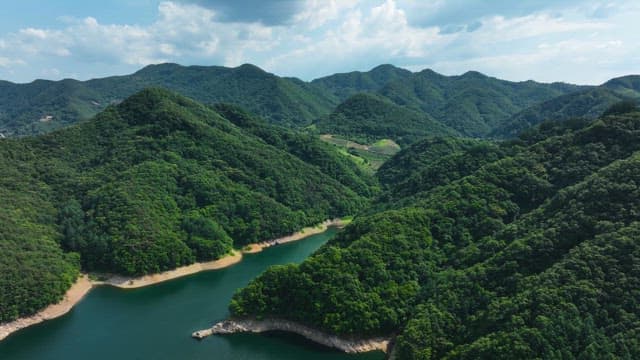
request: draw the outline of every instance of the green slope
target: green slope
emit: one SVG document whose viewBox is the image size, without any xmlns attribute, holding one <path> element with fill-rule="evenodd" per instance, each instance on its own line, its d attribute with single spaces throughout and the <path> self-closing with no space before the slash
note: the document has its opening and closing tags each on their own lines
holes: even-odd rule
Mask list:
<svg viewBox="0 0 640 360">
<path fill-rule="evenodd" d="M 421 142 L 401 152 L 378 172 L 386 190 L 375 205 L 376 211 L 361 215 L 338 236 L 302 264 L 272 268 L 235 295 L 229 309 L 235 317 L 283 317 L 347 337 L 396 336 L 394 355 L 397 359 L 636 358 L 640 355 L 640 297 L 638 292 L 640 257 L 638 214 L 640 210 L 640 112 L 605 117 L 589 125 L 531 142 L 515 142 L 498 145 L 449 142 Z M 449 163 L 455 170 L 443 181 L 432 176 L 448 167 Z M 427 174 L 408 191 L 406 179 Z"/>
<path fill-rule="evenodd" d="M 389 138 L 402 145 L 406 145 L 426 136 L 449 135 L 457 135 L 456 131 L 443 125 L 424 113 L 397 105 L 386 99 L 376 95 L 361 93 L 350 97 L 338 106 L 330 115 L 318 120 L 315 124 L 317 130 L 321 133 L 337 134 L 364 143 L 369 143 L 382 139 Z"/>
<path fill-rule="evenodd" d="M 214 66 L 182 66 L 175 64 L 149 65 L 134 74 L 85 81 L 65 80 L 55 82 L 39 80 L 26 84 L 0 83 L 0 132 L 6 136 L 40 134 L 90 118 L 110 104 L 117 103 L 146 87 L 163 87 L 207 104 L 230 103 L 240 106 L 274 123 L 290 127 L 305 126 L 316 120 L 326 117 L 341 103 L 360 93 L 368 93 L 380 95 L 412 112 L 406 115 L 411 123 L 417 115 L 432 119 L 464 136 L 483 137 L 500 130 L 508 119 L 522 110 L 553 98 L 587 88 L 562 83 L 544 84 L 531 81 L 511 82 L 497 79 L 472 71 L 459 76 L 445 76 L 430 70 L 415 73 L 389 65 L 380 65 L 367 72 L 356 72 L 337 74 L 306 82 L 293 78 L 282 78 L 248 64 L 233 68 Z M 628 96 L 638 92 L 633 76 L 611 81 L 608 86 L 611 90 Z M 379 119 L 371 118 L 370 123 Z"/>
<path fill-rule="evenodd" d="M 274 123 L 285 125 L 304 125 L 321 116 L 329 113 L 337 101 L 330 95 L 298 79 L 282 78 L 266 72 L 252 65 L 246 64 L 236 68 L 195 66 L 182 66 L 175 64 L 149 65 L 132 75 L 110 77 L 86 81 L 64 80 L 58 82 L 38 80 L 28 84 L 0 83 L 0 132 L 6 135 L 27 135 L 43 133 L 93 116 L 110 104 L 119 102 L 131 95 L 147 87 L 163 87 L 208 104 L 228 102 L 242 106 Z M 38 120 L 50 114 L 54 119 L 45 123 Z"/>
<path fill-rule="evenodd" d="M 513 137 L 529 127 L 537 125 L 546 120 L 557 121 L 579 118 L 594 119 L 603 114 L 609 107 L 618 102 L 628 99 L 640 99 L 640 76 L 631 75 L 613 79 L 598 87 L 580 91 L 558 97 L 530 107 L 514 115 L 501 126 L 494 129 L 491 136 L 501 138 Z"/>
<path fill-rule="evenodd" d="M 110 107 L 90 121 L 39 137 L 0 141 L 4 174 L 0 189 L 8 203 L 2 210 L 0 223 L 3 258 L 0 263 L 0 292 L 0 321 L 33 312 L 56 299 L 71 283 L 81 264 L 84 271 L 99 271 L 135 275 L 162 271 L 201 260 L 217 259 L 235 247 L 284 235 L 327 219 L 356 213 L 376 191 L 376 181 L 319 139 L 272 127 L 261 120 L 251 119 L 255 124 L 242 123 L 243 111 L 230 106 L 218 106 L 217 111 L 178 95 L 157 88 L 140 92 L 116 106 Z"/>
<path fill-rule="evenodd" d="M 398 68 L 391 65 L 388 64 L 384 65 L 380 65 L 367 72 L 361 72 L 357 71 L 332 75 L 313 80 L 310 84 L 334 95 L 339 101 L 343 101 L 355 94 L 375 92 L 379 90 L 392 81 L 404 81 L 412 77 L 413 74 L 407 70 Z"/>
<path fill-rule="evenodd" d="M 408 81 L 392 81 L 378 92 L 398 104 L 420 110 L 425 112 L 443 124 L 456 130 L 465 136 L 480 137 L 487 135 L 492 129 L 497 128 L 512 115 L 523 109 L 538 103 L 579 89 L 578 86 L 559 83 L 543 84 L 531 81 L 521 82 L 510 82 L 490 77 L 477 72 L 471 71 L 459 76 L 445 76 L 429 70 L 425 70 L 414 74 Z"/>
</svg>

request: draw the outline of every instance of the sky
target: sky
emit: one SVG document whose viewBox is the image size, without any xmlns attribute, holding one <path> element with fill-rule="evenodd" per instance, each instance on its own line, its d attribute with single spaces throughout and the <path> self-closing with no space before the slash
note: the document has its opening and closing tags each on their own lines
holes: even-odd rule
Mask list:
<svg viewBox="0 0 640 360">
<path fill-rule="evenodd" d="M 447 75 L 457 75 L 473 69 L 491 76 L 514 81 L 534 80 L 544 82 L 561 81 L 580 84 L 600 84 L 611 78 L 640 72 L 640 1 L 562 0 L 549 1 L 537 0 L 261 0 L 114 0 L 88 1 L 65 0 L 0 0 L 3 4 L 0 16 L 0 79 L 22 83 L 41 78 L 55 80 L 65 78 L 86 79 L 132 73 L 147 65 L 168 62 L 190 65 L 220 65 L 234 67 L 248 62 L 280 76 L 291 76 L 309 80 L 339 72 L 366 71 L 380 64 L 389 64 L 415 71 L 428 68 Z"/>
</svg>

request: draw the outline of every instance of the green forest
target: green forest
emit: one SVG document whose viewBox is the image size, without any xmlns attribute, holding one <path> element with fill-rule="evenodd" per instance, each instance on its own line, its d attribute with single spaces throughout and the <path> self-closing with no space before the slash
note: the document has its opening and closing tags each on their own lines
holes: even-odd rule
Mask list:
<svg viewBox="0 0 640 360">
<path fill-rule="evenodd" d="M 640 196 L 640 112 L 624 107 L 592 122 L 557 123 L 538 127 L 517 139 L 497 144 L 479 140 L 429 139 L 418 142 L 390 159 L 377 173 L 383 190 L 370 207 L 358 216 L 351 225 L 302 264 L 273 267 L 236 294 L 229 307 L 235 317 L 285 318 L 346 337 L 396 336 L 392 356 L 399 359 L 520 359 L 549 358 L 602 359 L 609 358 L 636 359 L 640 357 L 640 226 L 638 222 Z M 295 298 L 296 307 L 289 306 Z"/>
<path fill-rule="evenodd" d="M 205 106 L 165 90 L 151 89 L 142 91 L 116 106 L 111 106 L 92 120 L 39 137 L 4 140 L 0 142 L 0 156 L 3 172 L 0 188 L 5 203 L 0 210 L 0 246 L 3 254 L 0 267 L 0 322 L 35 312 L 46 305 L 57 301 L 76 278 L 79 270 L 137 275 L 159 272 L 195 262 L 220 258 L 236 247 L 285 235 L 327 219 L 353 214 L 362 209 L 379 189 L 374 178 L 319 139 L 272 126 L 232 105 Z"/>
<path fill-rule="evenodd" d="M 415 142 L 424 136 L 443 135 L 459 135 L 476 138 L 510 138 L 529 127 L 549 119 L 564 120 L 579 117 L 594 119 L 614 103 L 627 99 L 637 99 L 640 95 L 640 76 L 632 75 L 613 79 L 599 86 L 581 86 L 563 83 L 514 82 L 502 80 L 472 71 L 456 76 L 446 76 L 429 69 L 413 72 L 390 65 L 380 65 L 368 71 L 334 74 L 306 82 L 296 78 L 280 77 L 248 63 L 231 69 L 220 66 L 185 66 L 167 63 L 147 66 L 132 74 L 81 81 L 70 79 L 58 81 L 37 80 L 23 85 L 0 80 L 0 133 L 7 137 L 42 134 L 86 120 L 148 87 L 160 87 L 174 91 L 210 106 L 227 103 L 239 106 L 271 123 L 292 129 L 315 127 L 325 132 L 332 131 L 356 141 L 391 138 L 404 145 Z"/>
<path fill-rule="evenodd" d="M 235 318 L 283 318 L 350 339 L 392 337 L 391 359 L 640 359 L 640 138 L 640 75 L 615 78 L 599 86 L 505 81 L 474 72 L 448 77 L 428 69 L 416 73 L 384 64 L 369 71 L 337 74 L 310 81 L 280 77 L 248 64 L 234 68 L 153 64 L 129 75 L 90 80 L 35 81 L 28 84 L 0 83 L 0 246 L 0 323 L 29 315 L 60 299 L 81 272 L 134 276 L 155 273 L 198 262 L 218 259 L 249 244 L 273 239 L 332 218 L 354 216 L 353 222 L 301 264 L 273 266 L 235 294 L 228 308 Z"/>
</svg>

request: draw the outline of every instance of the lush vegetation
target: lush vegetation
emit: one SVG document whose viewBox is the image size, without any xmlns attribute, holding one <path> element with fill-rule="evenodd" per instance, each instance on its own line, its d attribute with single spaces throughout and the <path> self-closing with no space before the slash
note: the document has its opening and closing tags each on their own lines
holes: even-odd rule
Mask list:
<svg viewBox="0 0 640 360">
<path fill-rule="evenodd" d="M 0 211 L 0 246 L 3 255 L 0 264 L 0 322 L 31 313 L 58 299 L 75 279 L 79 269 L 133 275 L 158 272 L 199 261 L 218 259 L 235 247 L 284 235 L 327 219 L 357 213 L 377 191 L 377 181 L 329 145 L 314 137 L 271 126 L 234 106 L 220 105 L 213 109 L 159 88 L 140 92 L 118 105 L 110 107 L 90 121 L 36 138 L 6 139 L 0 142 L 1 161 L 3 172 L 0 188 L 5 203 Z"/>
<path fill-rule="evenodd" d="M 23 85 L 0 82 L 0 133 L 19 135 L 40 133 L 78 122 L 104 110 L 94 118 L 39 137 L 0 140 L 0 193 L 5 203 L 0 209 L 0 322 L 31 313 L 59 299 L 81 270 L 139 275 L 222 257 L 235 247 L 287 234 L 324 219 L 358 213 L 353 223 L 303 264 L 273 267 L 236 294 L 229 307 L 234 317 L 283 317 L 343 336 L 395 335 L 394 355 L 402 359 L 475 358 L 640 358 L 640 222 L 640 116 L 636 100 L 640 94 L 639 76 L 618 77 L 598 87 L 503 81 L 474 72 L 448 77 L 427 70 L 415 74 L 386 64 L 364 73 L 339 74 L 309 82 L 275 76 L 248 64 L 233 69 L 165 64 L 146 67 L 133 75 L 86 81 L 35 82 Z M 208 105 L 159 89 L 138 90 L 154 84 L 176 90 Z M 519 137 L 502 142 L 446 136 L 511 137 Z M 373 177 L 372 170 L 391 155 Z"/>
<path fill-rule="evenodd" d="M 111 104 L 118 103 L 137 92 L 149 87 L 161 87 L 172 90 L 206 104 L 229 102 L 243 107 L 254 113 L 262 116 L 274 123 L 285 125 L 305 125 L 321 116 L 328 114 L 338 101 L 330 94 L 297 79 L 279 77 L 247 64 L 235 68 L 194 66 L 186 67 L 174 64 L 149 65 L 132 75 L 110 77 L 86 81 L 64 80 L 58 82 L 38 80 L 28 84 L 16 84 L 0 81 L 0 133 L 7 135 L 28 135 L 44 133 L 91 117 Z"/>
<path fill-rule="evenodd" d="M 613 79 L 598 87 L 583 87 L 560 83 L 512 82 L 496 79 L 473 71 L 459 76 L 446 76 L 427 70 L 415 73 L 389 65 L 381 65 L 369 71 L 337 74 L 306 82 L 293 78 L 282 78 L 248 64 L 236 68 L 193 66 L 186 67 L 175 64 L 149 65 L 134 74 L 82 81 L 68 79 L 56 82 L 40 80 L 27 84 L 16 84 L 0 81 L 0 134 L 7 136 L 40 134 L 88 119 L 106 108 L 147 87 L 156 86 L 169 89 L 209 105 L 224 102 L 240 106 L 272 123 L 290 127 L 306 127 L 312 124 L 321 132 L 342 135 L 363 144 L 390 137 L 403 146 L 416 141 L 425 135 L 461 135 L 473 137 L 513 137 L 523 130 L 548 119 L 561 120 L 577 117 L 595 118 L 615 102 L 640 97 L 640 76 L 629 76 Z"/>
<path fill-rule="evenodd" d="M 344 136 L 362 143 L 372 143 L 378 140 L 390 138 L 402 146 L 412 143 L 425 136 L 446 135 L 457 135 L 456 131 L 443 125 L 426 114 L 397 105 L 382 97 L 370 94 L 361 93 L 353 96 L 344 101 L 328 116 L 315 123 L 317 130 L 321 133 L 335 134 Z"/>
<path fill-rule="evenodd" d="M 503 133 L 504 124 L 511 122 L 521 130 L 536 123 L 525 118 L 511 118 L 523 110 L 536 105 L 583 89 L 583 87 L 560 83 L 542 84 L 531 81 L 517 83 L 492 78 L 476 72 L 469 72 L 459 76 L 445 76 L 430 70 L 412 73 L 385 64 L 365 73 L 356 72 L 334 75 L 316 80 L 312 83 L 343 101 L 332 114 L 319 119 L 315 124 L 321 132 L 336 133 L 357 141 L 364 142 L 389 136 L 404 144 L 411 143 L 428 134 L 440 135 L 445 133 L 476 137 L 496 136 Z M 620 92 L 631 86 L 626 81 L 614 91 Z"/>
<path fill-rule="evenodd" d="M 620 102 L 630 104 L 640 97 L 640 76 L 632 75 L 613 79 L 597 87 L 578 91 L 545 101 L 530 107 L 514 115 L 501 126 L 494 129 L 490 136 L 495 137 L 514 137 L 524 130 L 545 121 L 553 121 L 583 118 L 592 120 L 604 114 L 612 106 Z"/>
<path fill-rule="evenodd" d="M 284 317 L 344 336 L 397 335 L 394 356 L 401 359 L 626 358 L 640 358 L 640 251 L 638 215 L 640 207 L 640 112 L 626 112 L 599 119 L 592 123 L 576 122 L 531 130 L 522 139 L 501 144 L 441 139 L 424 140 L 398 154 L 378 171 L 384 191 L 370 212 L 360 215 L 345 230 L 302 264 L 273 267 L 236 294 L 229 308 L 236 317 Z"/>
<path fill-rule="evenodd" d="M 0 293 L 0 322 L 11 320 L 25 313 L 32 313 L 50 304 L 59 301 L 68 288 L 77 278 L 79 267 L 78 255 L 73 253 L 63 253 L 58 243 L 58 234 L 56 230 L 56 211 L 48 200 L 52 190 L 44 183 L 38 180 L 38 169 L 32 164 L 33 157 L 28 148 L 9 140 L 0 141 L 0 166 L 3 172 L 0 182 L 0 195 L 3 201 L 0 211 Z"/>
<path fill-rule="evenodd" d="M 381 139 L 369 144 L 361 144 L 336 135 L 328 134 L 323 134 L 319 138 L 327 143 L 331 144 L 339 149 L 339 152 L 343 154 L 366 170 L 373 172 L 378 169 L 395 154 L 400 151 L 400 146 L 394 141 L 390 139 Z"/>
<path fill-rule="evenodd" d="M 380 90 L 390 82 L 409 80 L 414 75 L 410 71 L 392 66 L 394 65 L 385 64 L 376 67 L 367 72 L 361 72 L 357 71 L 332 75 L 313 80 L 311 84 L 336 97 L 339 101 L 343 101 L 354 95 L 361 93 L 374 93 Z"/>
</svg>

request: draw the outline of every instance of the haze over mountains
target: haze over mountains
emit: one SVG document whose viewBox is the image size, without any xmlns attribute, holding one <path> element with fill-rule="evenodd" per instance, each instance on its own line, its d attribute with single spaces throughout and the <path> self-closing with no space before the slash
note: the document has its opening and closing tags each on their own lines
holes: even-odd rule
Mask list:
<svg viewBox="0 0 640 360">
<path fill-rule="evenodd" d="M 361 123 L 358 119 L 367 115 L 358 113 L 362 107 L 361 101 L 373 101 L 374 98 L 361 97 L 362 93 L 374 94 L 386 115 L 376 121 L 377 125 L 389 129 L 402 129 L 395 137 L 403 143 L 402 137 L 416 138 L 434 131 L 434 135 L 447 133 L 475 137 L 513 136 L 520 130 L 550 118 L 558 120 L 573 117 L 594 118 L 617 100 L 638 97 L 638 76 L 630 76 L 614 79 L 598 87 L 573 85 L 561 83 L 544 84 L 531 81 L 521 82 L 504 81 L 471 71 L 459 76 L 446 76 L 427 70 L 415 73 L 389 65 L 381 65 L 367 72 L 353 72 L 333 75 L 306 82 L 293 78 L 282 78 L 248 64 L 233 68 L 161 64 L 148 66 L 133 74 L 83 81 L 67 79 L 60 81 L 37 80 L 28 84 L 0 83 L 0 132 L 7 136 L 39 134 L 87 119 L 104 109 L 147 87 L 160 86 L 207 104 L 224 102 L 238 105 L 274 123 L 291 127 L 304 127 L 316 122 L 321 130 L 334 130 L 346 135 L 362 135 Z M 374 133 L 381 129 L 373 129 L 369 137 L 378 138 Z"/>
</svg>

